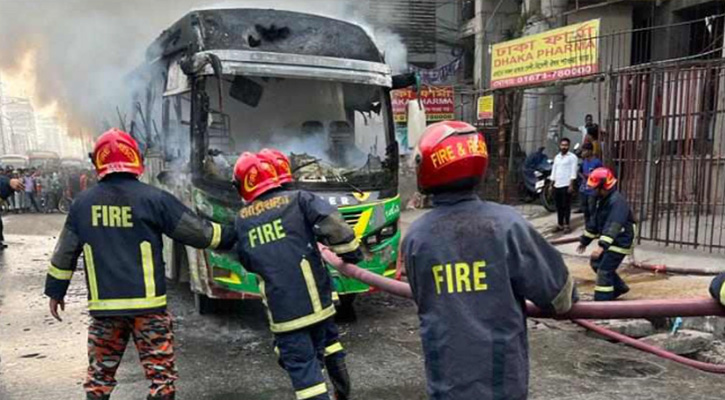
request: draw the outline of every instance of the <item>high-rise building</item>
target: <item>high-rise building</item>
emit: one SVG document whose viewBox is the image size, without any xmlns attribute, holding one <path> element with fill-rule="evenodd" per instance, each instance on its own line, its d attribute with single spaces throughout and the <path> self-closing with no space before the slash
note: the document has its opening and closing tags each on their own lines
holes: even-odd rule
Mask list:
<svg viewBox="0 0 725 400">
<path fill-rule="evenodd" d="M 0 75 L 0 151 L 2 154 L 6 154 L 10 153 L 11 143 L 11 138 L 9 134 L 6 134 L 5 125 L 5 117 L 3 108 L 4 100 L 4 86 L 2 78 L 2 75 Z"/>
<path fill-rule="evenodd" d="M 45 150 L 58 152 L 61 148 L 61 144 L 64 133 L 60 123 L 57 118 L 38 115 L 36 117 L 37 141 L 37 150 Z"/>
<path fill-rule="evenodd" d="M 459 24 L 459 12 L 455 1 L 445 0 L 369 0 L 359 3 L 358 7 L 364 7 L 363 11 L 366 15 L 366 19 L 372 22 L 375 26 L 386 28 L 400 37 L 407 50 L 407 61 L 413 66 L 424 69 L 432 69 L 448 64 L 461 57 L 459 53 L 460 47 L 458 38 Z"/>
<path fill-rule="evenodd" d="M 37 147 L 37 142 L 34 109 L 29 99 L 25 98 L 3 96 L 2 115 L 3 131 L 6 137 L 5 141 L 7 153 L 22 154 Z"/>
</svg>

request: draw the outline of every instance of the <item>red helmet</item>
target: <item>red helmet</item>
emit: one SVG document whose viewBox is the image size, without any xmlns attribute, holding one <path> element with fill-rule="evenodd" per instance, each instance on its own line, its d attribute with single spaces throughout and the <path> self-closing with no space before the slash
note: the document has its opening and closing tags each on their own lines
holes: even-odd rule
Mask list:
<svg viewBox="0 0 725 400">
<path fill-rule="evenodd" d="M 273 164 L 276 170 L 278 179 L 280 185 L 293 182 L 293 178 L 289 158 L 277 149 L 263 149 L 257 154 L 260 158 Z"/>
<path fill-rule="evenodd" d="M 601 167 L 594 170 L 589 174 L 587 182 L 587 186 L 592 189 L 605 188 L 603 189 L 609 190 L 613 188 L 618 182 L 613 173 L 609 168 Z"/>
<path fill-rule="evenodd" d="M 416 153 L 417 179 L 419 190 L 423 193 L 427 193 L 454 188 L 459 185 L 473 186 L 481 180 L 487 169 L 489 160 L 487 148 L 484 138 L 472 125 L 458 121 L 443 121 L 429 126 L 423 133 L 419 141 Z"/>
<path fill-rule="evenodd" d="M 120 130 L 113 128 L 100 136 L 96 141 L 92 155 L 92 160 L 97 172 L 99 178 L 103 179 L 106 175 L 114 173 L 131 173 L 137 176 L 141 175 L 144 170 L 143 160 L 136 140 L 129 134 Z"/>
<path fill-rule="evenodd" d="M 252 153 L 244 152 L 239 158 L 235 165 L 234 172 L 234 181 L 239 193 L 245 201 L 251 202 L 264 193 L 275 188 L 280 187 L 276 171 L 272 163 Z"/>
</svg>

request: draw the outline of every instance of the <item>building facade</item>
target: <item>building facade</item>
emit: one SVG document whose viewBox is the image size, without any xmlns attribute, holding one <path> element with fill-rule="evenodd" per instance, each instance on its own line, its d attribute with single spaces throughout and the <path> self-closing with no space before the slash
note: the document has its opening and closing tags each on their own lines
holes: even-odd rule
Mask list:
<svg viewBox="0 0 725 400">
<path fill-rule="evenodd" d="M 37 141 L 35 121 L 35 111 L 29 99 L 25 98 L 11 97 L 3 96 L 2 117 L 5 149 L 7 153 L 18 154 L 24 154 L 28 151 L 37 148 Z"/>
</svg>

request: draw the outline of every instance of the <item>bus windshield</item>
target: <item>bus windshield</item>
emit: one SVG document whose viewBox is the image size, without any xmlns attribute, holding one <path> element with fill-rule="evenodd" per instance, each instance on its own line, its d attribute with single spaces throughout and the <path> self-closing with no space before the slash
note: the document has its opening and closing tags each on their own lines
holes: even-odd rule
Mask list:
<svg viewBox="0 0 725 400">
<path fill-rule="evenodd" d="M 390 146 L 389 120 L 386 91 L 380 87 L 350 83 L 316 80 L 222 76 L 221 82 L 215 78 L 208 79 L 206 89 L 210 102 L 210 110 L 203 167 L 205 176 L 215 180 L 231 181 L 234 162 L 239 154 L 246 151 L 256 152 L 266 147 L 276 148 L 289 155 L 297 183 L 311 189 L 335 189 L 352 187 L 367 190 L 383 189 L 393 173 Z"/>
</svg>

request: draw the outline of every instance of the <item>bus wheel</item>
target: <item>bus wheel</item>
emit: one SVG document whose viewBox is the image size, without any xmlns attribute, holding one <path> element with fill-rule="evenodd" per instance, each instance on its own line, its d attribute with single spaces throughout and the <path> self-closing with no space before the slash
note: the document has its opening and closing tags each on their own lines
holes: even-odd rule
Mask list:
<svg viewBox="0 0 725 400">
<path fill-rule="evenodd" d="M 195 305 L 195 309 L 199 315 L 206 315 L 213 314 L 216 308 L 215 305 L 215 300 L 210 298 L 203 294 L 195 293 L 194 295 Z"/>
<path fill-rule="evenodd" d="M 356 312 L 354 306 L 354 302 L 358 294 L 349 294 L 340 296 L 340 303 L 337 308 L 336 319 L 337 322 L 349 323 L 357 321 L 357 317 Z"/>
</svg>

